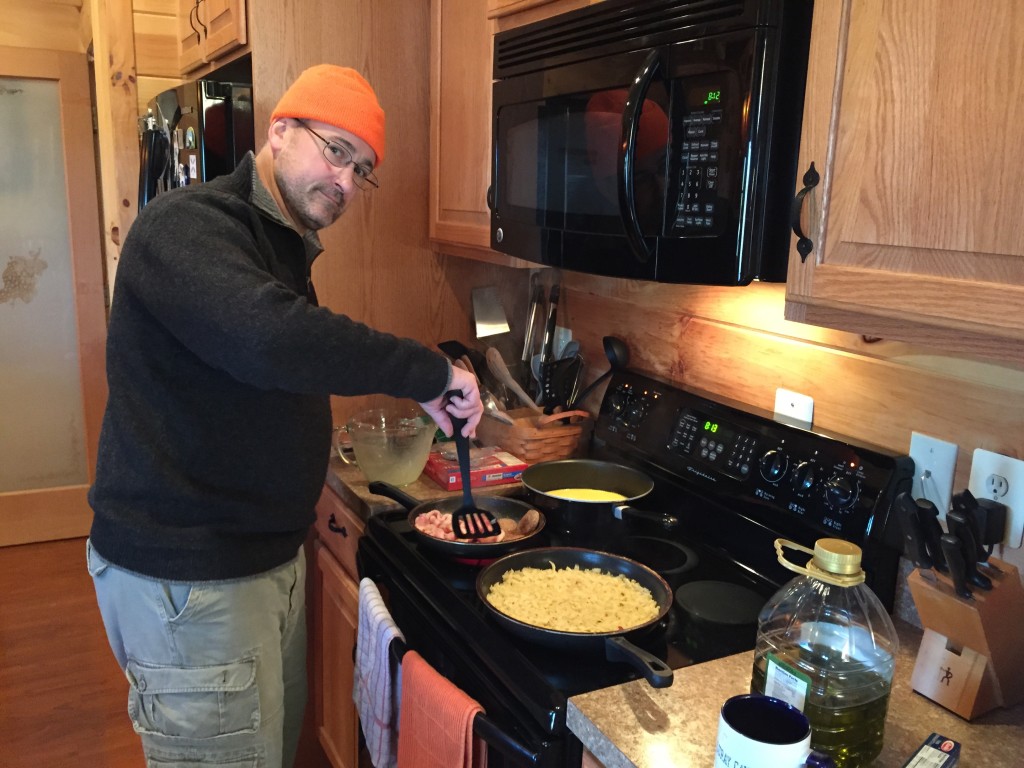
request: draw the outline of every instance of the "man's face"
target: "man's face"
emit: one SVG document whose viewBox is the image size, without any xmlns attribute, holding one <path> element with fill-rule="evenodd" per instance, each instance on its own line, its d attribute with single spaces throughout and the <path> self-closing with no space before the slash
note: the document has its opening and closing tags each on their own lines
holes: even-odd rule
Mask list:
<svg viewBox="0 0 1024 768">
<path fill-rule="evenodd" d="M 304 121 L 309 129 L 295 119 L 287 118 L 276 122 L 271 128 L 271 145 L 274 156 L 274 173 L 277 186 L 288 213 L 296 223 L 309 229 L 320 230 L 337 220 L 358 190 L 353 180 L 354 166 L 351 162 L 339 168 L 327 161 L 324 139 L 331 144 L 330 150 L 334 156 L 345 155 L 337 150 L 339 146 L 348 151 L 356 164 L 372 168 L 375 160 L 375 155 L 369 145 L 361 138 L 345 130 L 313 120 Z"/>
</svg>

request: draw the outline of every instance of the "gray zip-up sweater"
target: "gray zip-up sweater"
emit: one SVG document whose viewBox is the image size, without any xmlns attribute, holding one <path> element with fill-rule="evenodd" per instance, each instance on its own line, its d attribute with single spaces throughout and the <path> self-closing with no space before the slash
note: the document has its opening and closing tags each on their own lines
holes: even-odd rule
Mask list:
<svg viewBox="0 0 1024 768">
<path fill-rule="evenodd" d="M 190 581 L 231 579 L 260 573 L 293 559 L 310 526 L 329 460 L 331 423 L 329 395 L 385 394 L 424 402 L 442 395 L 450 379 L 450 366 L 443 357 L 415 341 L 385 334 L 317 305 L 308 284 L 310 261 L 300 235 L 253 206 L 255 175 L 251 153 L 235 172 L 205 184 L 160 194 L 134 221 L 121 252 L 106 344 L 109 397 L 101 432 L 96 479 L 88 497 L 95 513 L 90 540 L 100 555 L 120 567 L 159 579 Z"/>
</svg>

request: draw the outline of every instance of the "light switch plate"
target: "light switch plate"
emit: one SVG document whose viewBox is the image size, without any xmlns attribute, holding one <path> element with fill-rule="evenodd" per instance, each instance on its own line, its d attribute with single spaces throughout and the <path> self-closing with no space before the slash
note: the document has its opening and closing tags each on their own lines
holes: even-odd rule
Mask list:
<svg viewBox="0 0 1024 768">
<path fill-rule="evenodd" d="M 950 507 L 958 449 L 957 445 L 921 433 L 911 432 L 909 454 L 915 463 L 915 471 L 911 492 L 914 499 L 927 499 L 934 503 L 939 512 L 940 520 L 944 520 L 946 513 Z"/>
<path fill-rule="evenodd" d="M 976 498 L 992 499 L 1006 505 L 1008 511 L 1004 544 L 1013 548 L 1021 548 L 1024 535 L 1024 461 L 1019 460 L 979 448 L 974 451 L 969 484 L 968 488 Z M 993 477 L 997 478 L 997 483 L 989 480 Z M 1006 493 L 1000 493 L 1004 486 Z"/>
<path fill-rule="evenodd" d="M 801 426 L 810 428 L 813 422 L 813 412 L 814 402 L 812 397 L 782 388 L 777 388 L 776 393 L 774 412 L 776 416 L 795 421 Z"/>
</svg>

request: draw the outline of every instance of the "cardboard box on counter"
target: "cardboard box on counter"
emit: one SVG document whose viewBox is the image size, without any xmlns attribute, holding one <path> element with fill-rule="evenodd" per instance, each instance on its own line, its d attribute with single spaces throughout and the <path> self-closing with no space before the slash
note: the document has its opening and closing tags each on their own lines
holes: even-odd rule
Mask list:
<svg viewBox="0 0 1024 768">
<path fill-rule="evenodd" d="M 476 488 L 517 482 L 528 464 L 517 457 L 496 447 L 480 449 L 474 448 L 471 453 L 470 488 Z M 442 450 L 433 449 L 428 458 L 423 472 L 446 491 L 462 490 L 462 482 L 458 461 L 447 458 L 442 454 Z"/>
</svg>

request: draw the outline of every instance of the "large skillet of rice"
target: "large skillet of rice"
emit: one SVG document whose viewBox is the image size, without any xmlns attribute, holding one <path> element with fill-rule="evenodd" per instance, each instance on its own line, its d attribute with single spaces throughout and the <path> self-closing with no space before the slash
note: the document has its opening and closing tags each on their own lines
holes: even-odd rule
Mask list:
<svg viewBox="0 0 1024 768">
<path fill-rule="evenodd" d="M 597 568 L 581 568 L 577 566 L 558 568 L 552 563 L 550 568 L 528 567 L 506 571 L 500 580 L 491 586 L 486 599 L 495 609 L 516 620 L 535 627 L 563 632 L 590 634 L 622 632 L 645 624 L 657 618 L 661 612 L 650 590 L 624 575 L 606 573 Z"/>
</svg>

